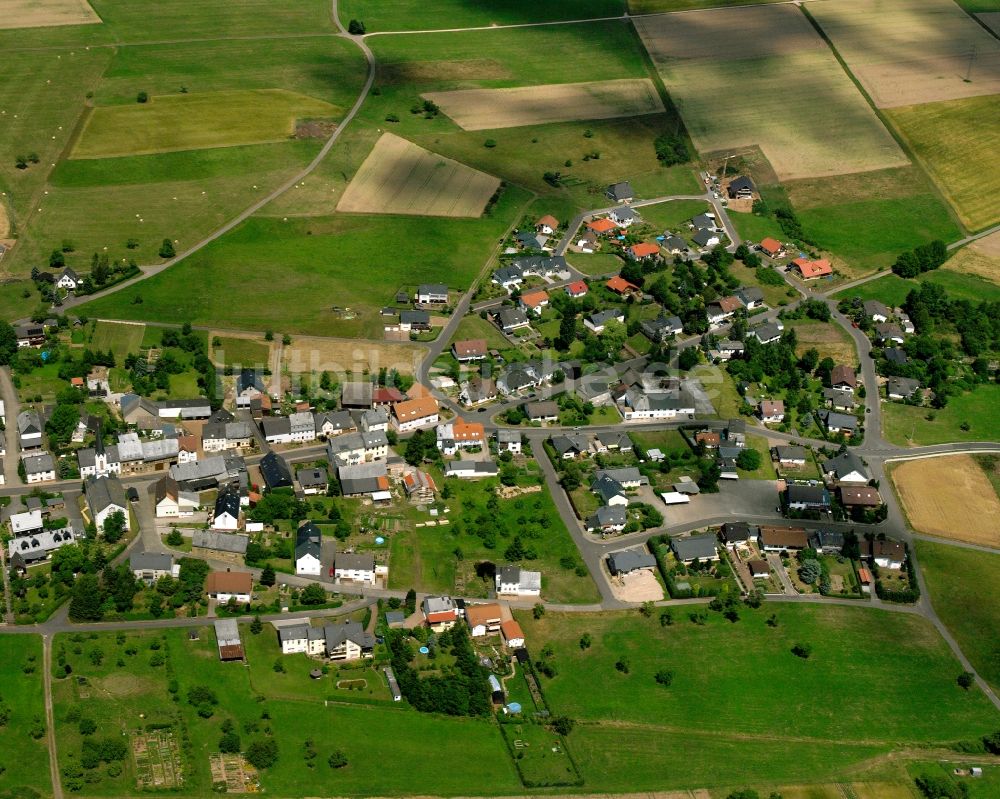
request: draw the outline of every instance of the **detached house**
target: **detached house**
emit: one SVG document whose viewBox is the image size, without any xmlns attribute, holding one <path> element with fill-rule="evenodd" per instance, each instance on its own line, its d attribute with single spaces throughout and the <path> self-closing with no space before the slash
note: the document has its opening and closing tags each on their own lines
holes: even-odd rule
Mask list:
<svg viewBox="0 0 1000 799">
<path fill-rule="evenodd" d="M 464 363 L 486 359 L 487 353 L 487 344 L 485 339 L 475 339 L 473 340 L 467 340 L 457 341 L 453 343 L 452 350 L 453 355 L 460 363 Z"/>
<path fill-rule="evenodd" d="M 871 480 L 871 476 L 863 462 L 855 453 L 849 450 L 845 451 L 823 463 L 821 467 L 828 482 L 834 485 L 848 484 L 865 485 Z"/>
<path fill-rule="evenodd" d="M 803 280 L 810 280 L 833 275 L 833 269 L 828 259 L 809 260 L 805 258 L 800 257 L 792 260 L 792 266 Z"/>
<path fill-rule="evenodd" d="M 772 259 L 776 259 L 784 257 L 788 252 L 782 243 L 773 238 L 767 237 L 761 241 L 758 248 L 763 254 Z"/>
<path fill-rule="evenodd" d="M 483 424 L 477 422 L 467 423 L 460 417 L 453 422 L 449 422 L 438 425 L 436 429 L 437 447 L 446 455 L 453 456 L 461 449 L 481 448 L 486 444 L 485 430 Z"/>
<path fill-rule="evenodd" d="M 155 484 L 154 493 L 154 500 L 155 514 L 157 518 L 174 518 L 191 516 L 200 505 L 200 501 L 198 492 L 181 491 L 176 480 L 169 476 L 165 476 Z"/>
<path fill-rule="evenodd" d="M 461 610 L 453 599 L 447 596 L 426 596 L 422 603 L 421 608 L 426 625 L 436 632 L 441 632 L 454 626 L 461 617 Z"/>
<path fill-rule="evenodd" d="M 854 371 L 851 367 L 844 365 L 837 365 L 831 371 L 831 387 L 836 390 L 846 392 L 853 393 L 857 387 L 857 378 Z"/>
<path fill-rule="evenodd" d="M 589 316 L 584 319 L 584 325 L 599 336 L 604 330 L 607 323 L 614 320 L 624 324 L 624 312 L 613 308 L 600 311 Z"/>
<path fill-rule="evenodd" d="M 543 308 L 549 305 L 550 299 L 548 293 L 543 290 L 535 290 L 537 291 L 524 292 L 521 296 L 519 300 L 520 307 L 527 312 L 530 312 L 537 316 L 541 314 Z"/>
<path fill-rule="evenodd" d="M 20 412 L 16 418 L 19 445 L 22 450 L 29 450 L 41 448 L 43 439 L 43 426 L 38 412 L 31 409 Z"/>
<path fill-rule="evenodd" d="M 739 176 L 731 181 L 727 188 L 727 194 L 730 199 L 751 199 L 753 194 L 756 190 L 754 183 L 749 177 L 743 176 Z"/>
<path fill-rule="evenodd" d="M 661 256 L 659 244 L 642 242 L 630 246 L 627 250 L 628 257 L 634 261 L 639 261 L 658 260 Z"/>
<path fill-rule="evenodd" d="M 737 289 L 735 293 L 736 297 L 740 300 L 744 307 L 750 310 L 762 307 L 764 304 L 764 296 L 762 290 L 757 287 L 748 287 L 744 286 Z"/>
<path fill-rule="evenodd" d="M 28 455 L 22 458 L 24 469 L 27 484 L 33 484 L 56 480 L 56 466 L 52 455 L 47 452 L 34 455 Z"/>
<path fill-rule="evenodd" d="M 785 409 L 783 400 L 762 400 L 758 408 L 758 414 L 761 420 L 766 423 L 780 423 L 784 421 L 785 413 Z"/>
<path fill-rule="evenodd" d="M 866 300 L 862 306 L 864 316 L 873 323 L 883 323 L 888 321 L 890 316 L 890 312 L 887 306 L 876 300 Z"/>
<path fill-rule="evenodd" d="M 829 493 L 825 487 L 808 485 L 792 484 L 787 487 L 787 499 L 789 509 L 799 511 L 812 511 L 829 512 L 831 505 L 831 499 Z"/>
<path fill-rule="evenodd" d="M 500 327 L 505 333 L 509 333 L 520 328 L 530 326 L 530 322 L 522 308 L 505 308 L 500 309 L 497 315 L 497 322 Z"/>
<path fill-rule="evenodd" d="M 613 201 L 626 203 L 631 202 L 634 198 L 634 192 L 629 181 L 615 183 L 608 186 L 605 192 L 606 196 Z"/>
<path fill-rule="evenodd" d="M 500 604 L 494 603 L 476 604 L 467 605 L 465 609 L 465 617 L 472 637 L 480 637 L 491 634 L 495 634 L 499 632 L 502 619 Z"/>
<path fill-rule="evenodd" d="M 624 506 L 601 506 L 587 519 L 586 526 L 589 532 L 600 532 L 603 536 L 622 532 L 627 524 L 627 513 Z"/>
<path fill-rule="evenodd" d="M 422 284 L 418 287 L 416 299 L 419 304 L 446 304 L 448 301 L 448 289 L 446 285 L 442 284 Z"/>
<path fill-rule="evenodd" d="M 253 401 L 259 399 L 267 393 L 261 376 L 256 370 L 247 368 L 241 370 L 237 378 L 235 387 L 237 408 L 250 408 Z"/>
<path fill-rule="evenodd" d="M 238 530 L 241 525 L 241 515 L 240 494 L 238 489 L 231 487 L 219 492 L 216 500 L 212 526 L 213 530 L 224 532 L 232 532 Z"/>
<path fill-rule="evenodd" d="M 58 276 L 55 281 L 55 285 L 68 291 L 74 291 L 81 281 L 77 273 L 70 267 L 66 266 Z"/>
<path fill-rule="evenodd" d="M 322 536 L 320 530 L 313 522 L 307 521 L 300 526 L 296 533 L 295 556 L 295 573 L 299 575 L 320 576 L 322 568 L 321 560 Z"/>
<path fill-rule="evenodd" d="M 736 296 L 728 296 L 720 299 L 705 306 L 709 324 L 715 326 L 720 325 L 744 306 Z"/>
<path fill-rule="evenodd" d="M 495 587 L 498 595 L 524 596 L 539 596 L 541 589 L 541 572 L 525 570 L 516 565 L 504 565 L 497 570 L 495 580 Z"/>
<path fill-rule="evenodd" d="M 336 583 L 347 583 L 364 584 L 374 586 L 376 582 L 376 568 L 373 553 L 338 553 L 335 557 L 335 565 L 334 577 Z"/>
<path fill-rule="evenodd" d="M 624 297 L 632 295 L 635 296 L 641 295 L 641 289 L 637 286 L 619 275 L 613 277 L 607 281 L 606 286 L 611 291 Z"/>
<path fill-rule="evenodd" d="M 240 604 L 250 602 L 252 597 L 253 581 L 252 575 L 248 572 L 217 572 L 207 574 L 205 584 L 205 591 L 211 598 L 215 599 L 220 603 L 227 603 L 231 598 Z"/>
<path fill-rule="evenodd" d="M 398 403 L 393 406 L 393 426 L 399 432 L 404 433 L 436 424 L 439 420 L 439 411 L 437 402 L 432 395 Z"/>
<path fill-rule="evenodd" d="M 551 235 L 556 232 L 559 226 L 559 221 L 550 215 L 545 215 L 538 219 L 535 224 L 535 231 L 544 235 Z"/>
<path fill-rule="evenodd" d="M 920 381 L 915 379 L 902 377 L 890 377 L 886 384 L 887 397 L 892 400 L 905 400 L 910 398 L 916 392 L 920 389 Z"/>
</svg>

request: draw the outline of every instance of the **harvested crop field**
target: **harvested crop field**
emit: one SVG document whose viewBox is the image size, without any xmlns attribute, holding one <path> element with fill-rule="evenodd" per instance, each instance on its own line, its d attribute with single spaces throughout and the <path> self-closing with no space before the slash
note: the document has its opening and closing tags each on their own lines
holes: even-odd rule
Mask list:
<svg viewBox="0 0 1000 799">
<path fill-rule="evenodd" d="M 1000 43 L 950 0 L 825 0 L 808 4 L 808 11 L 818 22 L 850 69 L 878 107 L 888 108 L 991 94 L 1000 92 Z M 972 47 L 977 53 L 969 81 L 965 81 Z"/>
<path fill-rule="evenodd" d="M 86 0 L 0 0 L 0 29 L 12 29 L 100 23 L 101 19 L 94 11 Z"/>
<path fill-rule="evenodd" d="M 337 206 L 339 212 L 400 214 L 457 217 L 479 217 L 500 183 L 499 179 L 453 160 L 433 153 L 393 134 L 385 133 L 380 138 L 346 189 Z"/>
<path fill-rule="evenodd" d="M 319 119 L 339 116 L 339 107 L 296 92 L 277 89 L 210 92 L 150 97 L 149 103 L 96 107 L 87 121 L 71 156 L 78 159 L 136 155 L 284 141 L 294 133 L 296 120 L 311 118 Z"/>
<path fill-rule="evenodd" d="M 383 368 L 406 374 L 414 374 L 427 349 L 420 345 L 378 343 L 303 336 L 296 336 L 291 345 L 283 348 L 282 369 L 292 374 L 317 373 L 328 371 L 340 374 L 352 372 L 358 376 L 367 370 L 374 375 Z"/>
<path fill-rule="evenodd" d="M 675 102 L 699 151 L 707 152 L 758 145 L 782 180 L 862 172 L 908 164 L 907 159 L 801 11 L 793 4 L 720 9 L 638 18 L 633 21 Z"/>
<path fill-rule="evenodd" d="M 424 93 L 424 97 L 433 101 L 464 130 L 483 130 L 582 120 L 635 116 L 664 112 L 664 107 L 655 87 L 650 79 L 623 79 L 615 80 L 496 89 L 477 89 Z"/>
<path fill-rule="evenodd" d="M 977 241 L 961 249 L 947 261 L 943 268 L 947 270 L 967 274 L 975 275 L 1000 286 L 1000 231 Z"/>
<path fill-rule="evenodd" d="M 951 202 L 962 222 L 971 230 L 978 230 L 1000 221 L 1000 204 L 996 199 L 1000 191 L 1000 127 L 995 123 L 1000 117 L 1000 94 L 890 109 L 885 113 L 927 169 L 933 179 Z"/>
<path fill-rule="evenodd" d="M 910 522 L 915 530 L 934 536 L 994 547 L 1000 545 L 1000 530 L 995 523 L 1000 513 L 1000 500 L 990 481 L 977 461 L 969 454 L 906 461 L 892 468 L 891 478 Z"/>
<path fill-rule="evenodd" d="M 840 326 L 833 323 L 823 323 L 810 320 L 789 323 L 789 327 L 795 331 L 797 340 L 796 354 L 800 356 L 808 349 L 816 349 L 821 359 L 829 357 L 839 364 L 857 366 L 858 358 L 852 339 Z"/>
</svg>

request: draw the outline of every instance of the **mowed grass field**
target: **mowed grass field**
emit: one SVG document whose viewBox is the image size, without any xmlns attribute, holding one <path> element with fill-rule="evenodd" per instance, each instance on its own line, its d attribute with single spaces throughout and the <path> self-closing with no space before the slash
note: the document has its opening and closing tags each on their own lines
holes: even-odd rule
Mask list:
<svg viewBox="0 0 1000 799">
<path fill-rule="evenodd" d="M 425 93 L 425 97 L 433 101 L 464 130 L 482 130 L 581 120 L 636 116 L 663 112 L 664 108 L 656 88 L 649 79 L 626 79 L 501 89 L 472 89 Z"/>
<path fill-rule="evenodd" d="M 294 133 L 296 120 L 311 118 L 332 119 L 338 112 L 337 108 L 325 102 L 296 93 L 278 89 L 252 90 L 171 96 L 153 96 L 147 104 L 100 107 L 93 110 L 72 153 L 72 158 L 100 158 L 282 141 Z"/>
<path fill-rule="evenodd" d="M 226 365 L 253 366 L 267 367 L 270 361 L 271 344 L 263 340 L 232 336 L 213 332 L 210 337 L 213 342 L 211 349 L 212 358 L 217 364 Z M 220 346 L 214 346 L 214 340 L 217 336 L 220 342 Z"/>
<path fill-rule="evenodd" d="M 619 729 L 726 735 L 794 742 L 845 740 L 872 746 L 942 743 L 970 738 L 996 728 L 1000 716 L 980 691 L 965 691 L 954 682 L 962 668 L 933 626 L 919 616 L 866 609 L 778 604 L 753 612 L 744 609 L 736 625 L 713 613 L 704 626 L 691 623 L 682 609 L 673 608 L 674 625 L 662 627 L 656 613 L 649 620 L 635 613 L 569 614 L 548 613 L 539 621 L 526 612 L 517 614 L 529 643 L 542 640 L 553 647 L 557 677 L 542 680 L 547 700 L 557 713 L 569 714 L 582 725 L 595 725 L 611 736 Z M 881 686 L 858 704 L 842 701 L 860 684 Z M 672 685 L 667 689 L 655 682 L 654 674 L 665 667 L 675 672 Z M 799 642 L 812 644 L 813 652 L 807 661 L 792 655 L 791 648 Z M 585 650 L 578 643 L 583 633 L 590 633 L 593 645 Z M 622 657 L 630 661 L 627 675 L 614 666 Z M 936 707 L 932 718 L 922 711 L 929 701 Z M 764 622 L 774 612 L 778 624 L 773 628 Z M 879 725 L 864 726 L 864 719 L 878 717 Z"/>
<path fill-rule="evenodd" d="M 915 544 L 918 563 L 925 579 L 934 610 L 955 637 L 964 653 L 982 677 L 996 689 L 1000 689 L 1000 594 L 994 589 L 1000 580 L 1000 555 L 957 547 L 948 544 L 918 540 Z"/>
<path fill-rule="evenodd" d="M 428 30 L 461 27 L 483 26 L 620 16 L 625 11 L 623 0 L 555 0 L 549 3 L 539 4 L 530 0 L 507 0 L 502 3 L 469 3 L 462 0 L 394 0 L 390 2 L 372 2 L 368 0 L 345 0 L 337 5 L 344 26 L 353 18 L 364 20 L 368 32 L 410 30 Z"/>
<path fill-rule="evenodd" d="M 456 217 L 479 217 L 500 183 L 499 179 L 433 153 L 390 133 L 384 133 L 351 181 L 337 205 L 337 211 L 357 213 L 386 213 Z"/>
<path fill-rule="evenodd" d="M 1000 499 L 979 463 L 971 455 L 955 455 L 945 457 L 929 458 L 902 462 L 891 466 L 892 482 L 911 525 L 916 531 L 943 538 L 1000 548 L 1000 532 L 995 523 L 1000 514 Z M 940 490 L 940 486 L 949 486 L 947 491 Z"/>
<path fill-rule="evenodd" d="M 995 200 L 1000 188 L 1000 163 L 996 157 L 1000 142 L 1000 128 L 995 121 L 1000 115 L 1000 94 L 886 110 L 888 117 L 954 206 L 963 223 L 971 230 L 978 230 L 1000 221 L 1000 204 Z"/>
<path fill-rule="evenodd" d="M 1000 43 L 951 0 L 835 0 L 809 4 L 806 10 L 819 24 L 849 68 L 878 108 L 894 107 L 1000 93 Z M 965 80 L 972 47 L 978 53 L 970 80 Z"/>
<path fill-rule="evenodd" d="M 979 385 L 975 390 L 949 398 L 947 406 L 939 410 L 905 405 L 901 403 L 884 403 L 883 408 L 883 431 L 886 439 L 895 444 L 906 446 L 918 446 L 959 441 L 995 441 L 1000 439 L 1000 422 L 996 410 L 1000 405 L 1000 386 L 993 384 Z M 969 426 L 968 431 L 962 428 L 966 422 Z M 932 419 L 927 418 L 929 414 L 933 415 Z"/>
<path fill-rule="evenodd" d="M 876 299 L 887 304 L 898 306 L 905 300 L 908 293 L 922 282 L 930 282 L 940 286 L 946 290 L 951 298 L 968 300 L 972 302 L 1000 299 L 1000 285 L 977 274 L 960 271 L 962 261 L 959 261 L 955 270 L 943 267 L 923 275 L 917 280 L 905 279 L 890 273 L 864 284 L 839 292 L 835 295 L 838 300 L 844 297 L 859 297 L 864 300 Z"/>
<path fill-rule="evenodd" d="M 89 348 L 103 352 L 111 350 L 118 366 L 122 366 L 126 357 L 130 353 L 138 353 L 145 331 L 145 325 L 139 324 L 109 322 L 98 320 L 95 325 L 92 337 L 88 344 Z"/>
<path fill-rule="evenodd" d="M 0 676 L 3 680 L 2 703 L 9 711 L 9 717 L 0 730 L 0 744 L 3 748 L 3 770 L 0 774 L 0 790 L 12 796 L 29 796 L 35 790 L 45 797 L 52 794 L 46 740 L 44 736 L 36 740 L 30 733 L 36 723 L 46 724 L 43 695 L 42 640 L 37 635 L 3 636 L 0 640 Z"/>
<path fill-rule="evenodd" d="M 76 644 L 63 634 L 55 639 L 55 648 L 65 647 L 74 678 L 55 681 L 56 727 L 60 758 L 64 763 L 79 755 L 82 739 L 75 723 L 65 718 L 72 707 L 98 723 L 98 736 L 120 730 L 134 731 L 144 724 L 183 722 L 191 739 L 191 747 L 181 747 L 185 777 L 184 792 L 202 796 L 212 791 L 208 755 L 216 750 L 224 719 L 233 721 L 245 745 L 269 732 L 278 743 L 279 757 L 276 765 L 260 774 L 264 791 L 277 796 L 292 796 L 301 791 L 304 741 L 313 740 L 317 753 L 314 778 L 337 795 L 361 795 L 373 790 L 387 796 L 411 791 L 415 769 L 426 769 L 424 785 L 439 795 L 471 793 L 482 778 L 506 794 L 516 792 L 520 785 L 497 727 L 486 722 L 421 714 L 382 699 L 384 687 L 370 697 L 366 691 L 358 695 L 360 701 L 377 700 L 372 704 L 355 703 L 349 692 L 335 691 L 331 676 L 316 682 L 307 680 L 301 667 L 302 655 L 289 659 L 289 670 L 303 679 L 296 687 L 274 674 L 275 647 L 261 640 L 246 644 L 255 661 L 249 668 L 241 663 L 219 663 L 212 627 L 199 628 L 199 641 L 188 641 L 186 630 L 171 630 L 162 634 L 127 633 L 120 642 L 114 634 L 101 634 Z M 129 758 L 121 775 L 84 786 L 81 795 L 125 796 L 136 792 L 135 769 Z M 185 697 L 194 686 L 207 686 L 219 697 L 211 719 L 201 719 Z M 384 761 L 371 754 L 391 739 L 394 761 L 405 768 L 384 769 Z M 335 748 L 345 752 L 349 766 L 333 771 L 325 762 Z M 166 654 L 171 668 L 149 664 L 155 651 Z M 167 683 L 176 678 L 180 703 L 172 703 Z M 98 648 L 104 656 L 100 666 L 93 665 L 89 653 Z M 260 635 L 273 638 L 275 633 L 268 624 Z M 240 635 L 249 641 L 252 634 L 243 625 Z M 437 741 L 433 752 L 426 751 L 429 740 Z M 324 700 L 332 696 L 339 700 L 327 707 Z M 76 677 L 88 679 L 82 687 Z M 364 678 L 377 678 L 370 670 Z"/>
<path fill-rule="evenodd" d="M 456 289 L 468 289 L 498 240 L 529 199 L 527 193 L 509 187 L 489 215 L 474 220 L 429 217 L 341 215 L 303 219 L 254 218 L 166 272 L 144 281 L 141 285 L 83 305 L 80 312 L 106 318 L 192 323 L 236 329 L 272 330 L 302 334 L 381 338 L 383 324 L 378 312 L 404 283 L 444 282 Z M 190 286 L 211 284 L 210 292 L 192 291 Z M 253 264 L 253 280 L 247 280 L 246 264 Z M 351 313 L 333 310 L 349 308 Z"/>
<path fill-rule="evenodd" d="M 909 167 L 786 182 L 782 187 L 763 187 L 770 197 L 772 193 L 791 202 L 810 237 L 822 248 L 833 253 L 852 272 L 859 276 L 880 267 L 889 267 L 900 252 L 937 238 L 947 242 L 960 238 L 962 233 L 956 220 L 950 215 L 948 207 L 918 168 Z"/>
<path fill-rule="evenodd" d="M 778 5 L 714 10 L 636 18 L 635 24 L 699 151 L 705 152 L 759 145 L 781 180 L 858 172 L 904 165 L 906 158 L 800 10 L 796 6 Z"/>
<path fill-rule="evenodd" d="M 0 29 L 15 29 L 54 26 L 91 24 L 100 22 L 99 18 L 86 0 L 46 0 L 42 3 L 32 0 L 0 0 Z"/>
</svg>

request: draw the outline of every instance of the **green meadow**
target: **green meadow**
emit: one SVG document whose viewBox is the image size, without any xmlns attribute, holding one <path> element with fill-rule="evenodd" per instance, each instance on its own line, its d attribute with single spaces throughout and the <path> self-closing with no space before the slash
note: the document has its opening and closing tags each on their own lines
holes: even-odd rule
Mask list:
<svg viewBox="0 0 1000 799">
<path fill-rule="evenodd" d="M 369 33 L 380 31 L 419 30 L 531 23 L 616 16 L 621 16 L 625 6 L 622 0 L 563 0 L 542 4 L 526 0 L 508 0 L 500 4 L 467 3 L 462 0 L 432 0 L 426 3 L 415 0 L 395 0 L 391 2 L 373 2 L 369 0 L 345 0 L 337 5 L 341 20 L 345 27 L 352 18 L 363 21 Z"/>
<path fill-rule="evenodd" d="M 7 635 L 0 637 L 0 676 L 2 683 L 0 690 L 0 703 L 8 714 L 0 730 L 0 763 L 4 767 L 0 773 L 0 793 L 12 796 L 30 796 L 33 790 L 43 795 L 52 795 L 47 744 L 44 736 L 45 716 L 43 692 L 42 642 L 38 635 Z"/>
</svg>

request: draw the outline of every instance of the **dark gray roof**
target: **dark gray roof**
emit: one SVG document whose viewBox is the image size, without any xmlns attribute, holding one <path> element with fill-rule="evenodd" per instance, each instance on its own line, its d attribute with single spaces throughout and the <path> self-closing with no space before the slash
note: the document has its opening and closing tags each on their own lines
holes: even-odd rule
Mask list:
<svg viewBox="0 0 1000 799">
<path fill-rule="evenodd" d="M 142 570 L 145 571 L 170 571 L 173 565 L 173 559 L 172 555 L 165 553 L 140 552 L 138 553 L 132 553 L 129 560 L 130 568 L 134 571 Z"/>
<path fill-rule="evenodd" d="M 220 491 L 216 499 L 214 514 L 216 518 L 227 513 L 231 516 L 238 519 L 240 514 L 240 495 L 238 490 L 230 488 L 225 490 Z"/>
<path fill-rule="evenodd" d="M 360 623 L 356 621 L 351 621 L 338 624 L 328 624 L 324 628 L 327 652 L 334 649 L 347 641 L 351 641 L 363 649 L 373 648 L 375 644 L 374 636 L 366 632 Z"/>
<path fill-rule="evenodd" d="M 716 556 L 716 537 L 711 534 L 701 534 L 682 538 L 676 537 L 672 539 L 671 546 L 677 558 L 684 562 L 696 559 L 710 559 Z"/>
<path fill-rule="evenodd" d="M 804 447 L 787 445 L 780 445 L 775 447 L 775 450 L 779 461 L 806 460 L 806 451 Z"/>
<path fill-rule="evenodd" d="M 613 199 L 618 201 L 629 200 L 635 196 L 630 182 L 626 181 L 621 182 L 609 185 L 606 190 L 606 194 Z"/>
<path fill-rule="evenodd" d="M 592 528 L 601 528 L 607 526 L 622 526 L 626 524 L 627 518 L 627 514 L 626 509 L 622 506 L 601 506 L 596 511 L 588 520 L 588 526 Z"/>
<path fill-rule="evenodd" d="M 860 458 L 853 452 L 849 450 L 845 451 L 823 463 L 822 468 L 825 473 L 832 473 L 835 477 L 839 479 L 852 472 L 856 471 L 865 476 L 870 477 L 868 470 Z"/>
<path fill-rule="evenodd" d="M 260 469 L 264 480 L 268 487 L 272 489 L 282 487 L 288 487 L 292 486 L 292 479 L 290 470 L 285 460 L 273 452 L 269 452 L 260 462 Z"/>
<path fill-rule="evenodd" d="M 88 506 L 93 514 L 97 514 L 109 506 L 113 505 L 123 508 L 128 508 L 128 503 L 124 489 L 118 478 L 114 476 L 108 477 L 88 477 L 85 482 L 85 492 Z"/>
<path fill-rule="evenodd" d="M 311 555 L 317 559 L 321 559 L 321 546 L 322 536 L 320 530 L 313 522 L 309 521 L 301 525 L 298 529 L 296 534 L 295 559 L 297 561 L 304 556 Z"/>
<path fill-rule="evenodd" d="M 822 486 L 816 486 L 796 484 L 788 486 L 787 493 L 789 504 L 803 504 L 817 506 L 829 506 L 830 502 L 830 495 L 826 488 Z"/>
<path fill-rule="evenodd" d="M 327 486 L 329 479 L 328 474 L 326 470 L 322 468 L 309 468 L 300 470 L 297 474 L 297 479 L 302 487 Z"/>
<path fill-rule="evenodd" d="M 192 546 L 237 554 L 245 554 L 249 540 L 248 536 L 201 530 L 194 530 L 192 538 Z"/>
<path fill-rule="evenodd" d="M 335 568 L 339 570 L 374 571 L 374 554 L 370 553 L 337 553 L 335 557 Z"/>
<path fill-rule="evenodd" d="M 606 474 L 594 480 L 591 487 L 594 492 L 598 494 L 603 501 L 607 504 L 609 500 L 615 497 L 625 495 L 624 489 L 620 483 Z"/>
<path fill-rule="evenodd" d="M 652 554 L 644 550 L 633 549 L 613 552 L 608 555 L 608 562 L 609 568 L 613 574 L 621 574 L 644 568 L 652 568 L 656 567 L 656 561 Z"/>
</svg>

